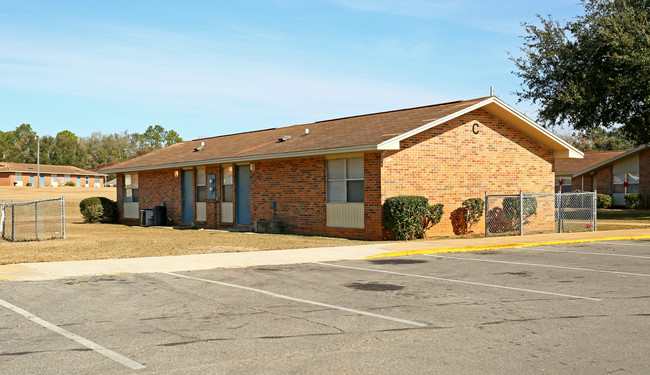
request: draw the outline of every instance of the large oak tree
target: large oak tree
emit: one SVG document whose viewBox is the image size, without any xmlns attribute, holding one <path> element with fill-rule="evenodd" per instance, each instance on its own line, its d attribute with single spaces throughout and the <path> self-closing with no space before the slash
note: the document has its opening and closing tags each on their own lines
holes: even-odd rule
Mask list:
<svg viewBox="0 0 650 375">
<path fill-rule="evenodd" d="M 522 78 L 521 91 L 517 92 L 521 100 L 530 100 L 540 105 L 539 121 L 546 125 L 570 124 L 574 129 L 587 132 L 601 128 L 608 129 L 617 128 L 636 145 L 650 143 L 650 0 L 582 0 L 585 13 L 563 24 L 555 20 L 550 15 L 546 18 L 538 15 L 541 25 L 524 23 L 526 33 L 522 50 L 523 56 L 517 58 L 511 57 L 517 68 L 513 73 Z"/>
</svg>

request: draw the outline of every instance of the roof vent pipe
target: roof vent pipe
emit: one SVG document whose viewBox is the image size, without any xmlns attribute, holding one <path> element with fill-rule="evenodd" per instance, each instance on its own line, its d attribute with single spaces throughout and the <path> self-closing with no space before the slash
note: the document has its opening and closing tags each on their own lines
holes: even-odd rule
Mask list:
<svg viewBox="0 0 650 375">
<path fill-rule="evenodd" d="M 305 130 L 305 134 L 303 135 L 308 135 L 309 133 L 309 128 L 306 128 Z"/>
</svg>

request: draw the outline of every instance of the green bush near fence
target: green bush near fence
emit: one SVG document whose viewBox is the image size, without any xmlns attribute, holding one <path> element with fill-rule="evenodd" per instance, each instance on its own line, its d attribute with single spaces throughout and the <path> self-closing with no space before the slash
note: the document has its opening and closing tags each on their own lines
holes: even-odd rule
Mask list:
<svg viewBox="0 0 650 375">
<path fill-rule="evenodd" d="M 426 231 L 439 222 L 443 213 L 443 204 L 429 205 L 427 197 L 419 196 L 397 196 L 386 199 L 382 207 L 383 221 L 384 229 L 390 233 L 394 239 L 401 240 L 419 239 L 424 238 Z"/>
<path fill-rule="evenodd" d="M 613 202 L 612 196 L 611 195 L 603 194 L 598 194 L 597 197 L 597 208 L 601 208 L 606 209 L 611 207 Z"/>
<path fill-rule="evenodd" d="M 104 197 L 91 197 L 85 199 L 80 202 L 80 210 L 85 222 L 92 223 L 110 223 L 116 221 L 118 213 L 117 203 L 116 202 Z"/>
<path fill-rule="evenodd" d="M 639 194 L 625 194 L 624 199 L 625 197 L 625 203 L 627 208 L 630 209 L 635 209 L 639 208 L 641 201 L 641 195 Z"/>
</svg>

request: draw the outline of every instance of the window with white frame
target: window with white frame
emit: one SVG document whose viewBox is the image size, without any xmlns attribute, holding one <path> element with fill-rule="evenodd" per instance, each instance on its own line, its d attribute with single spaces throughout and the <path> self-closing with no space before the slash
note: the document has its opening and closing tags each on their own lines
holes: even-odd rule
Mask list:
<svg viewBox="0 0 650 375">
<path fill-rule="evenodd" d="M 65 174 L 67 175 L 64 175 L 64 182 L 67 183 L 71 181 L 71 176 L 69 174 Z"/>
<path fill-rule="evenodd" d="M 639 193 L 639 173 L 614 173 L 613 178 L 612 192 L 617 193 L 628 194 Z"/>
<path fill-rule="evenodd" d="M 364 203 L 364 174 L 363 157 L 359 158 L 335 159 L 327 160 L 327 203 Z"/>
<path fill-rule="evenodd" d="M 206 178 L 206 173 L 205 168 L 197 168 L 196 173 L 196 202 L 205 202 L 207 197 Z"/>
<path fill-rule="evenodd" d="M 571 192 L 571 187 L 572 181 L 571 177 L 559 177 L 555 178 L 555 192 L 558 193 L 560 192 L 565 193 Z"/>
<path fill-rule="evenodd" d="M 222 202 L 233 202 L 233 170 L 232 166 L 222 167 Z"/>
<path fill-rule="evenodd" d="M 138 176 L 136 172 L 132 174 L 124 174 L 124 182 L 125 196 L 124 201 L 125 203 L 138 202 L 139 200 Z"/>
</svg>

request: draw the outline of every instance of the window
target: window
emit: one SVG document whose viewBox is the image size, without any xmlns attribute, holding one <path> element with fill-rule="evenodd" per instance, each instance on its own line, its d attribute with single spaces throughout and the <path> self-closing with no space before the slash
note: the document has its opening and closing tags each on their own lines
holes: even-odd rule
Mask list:
<svg viewBox="0 0 650 375">
<path fill-rule="evenodd" d="M 334 203 L 341 203 L 364 202 L 364 179 L 363 158 L 349 158 L 347 159 L 332 159 L 327 161 L 327 202 Z"/>
<path fill-rule="evenodd" d="M 22 186 L 23 184 L 23 177 L 22 172 L 16 172 L 15 174 L 15 178 L 14 182 L 15 186 Z"/>
<path fill-rule="evenodd" d="M 222 202 L 233 202 L 233 172 L 232 166 L 227 167 L 222 167 Z"/>
<path fill-rule="evenodd" d="M 67 175 L 64 175 L 64 179 L 65 183 L 67 183 L 71 181 L 70 175 L 69 174 L 65 174 Z"/>
<path fill-rule="evenodd" d="M 54 174 L 52 174 L 51 177 L 51 185 L 55 187 L 58 186 L 58 175 Z"/>
<path fill-rule="evenodd" d="M 89 184 L 89 176 L 85 176 L 85 186 L 87 187 Z"/>
<path fill-rule="evenodd" d="M 138 202 L 139 195 L 138 190 L 138 177 L 137 172 L 133 174 L 125 174 L 124 177 L 125 196 L 124 203 Z M 88 176 L 86 176 L 86 183 L 88 183 Z"/>
<path fill-rule="evenodd" d="M 555 192 L 557 193 L 561 192 L 563 193 L 567 193 L 571 192 L 571 185 L 572 181 L 571 177 L 560 177 L 555 179 Z"/>
<path fill-rule="evenodd" d="M 626 194 L 639 193 L 639 173 L 617 173 L 613 175 L 613 185 L 612 192 L 615 193 Z"/>
<path fill-rule="evenodd" d="M 207 197 L 206 178 L 205 168 L 197 168 L 196 173 L 196 202 L 205 202 Z"/>
<path fill-rule="evenodd" d="M 96 177 L 98 176 L 94 177 L 94 186 L 96 187 L 100 187 L 101 183 L 100 182 L 100 177 Z"/>
</svg>

